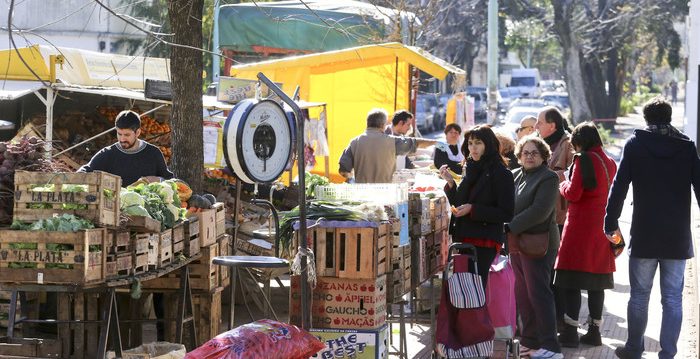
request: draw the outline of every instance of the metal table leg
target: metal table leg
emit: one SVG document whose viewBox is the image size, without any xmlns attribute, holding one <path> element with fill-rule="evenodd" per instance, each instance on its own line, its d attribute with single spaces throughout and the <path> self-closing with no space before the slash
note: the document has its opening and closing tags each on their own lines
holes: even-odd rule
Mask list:
<svg viewBox="0 0 700 359">
<path fill-rule="evenodd" d="M 234 326 L 235 302 L 235 293 L 237 274 L 237 270 L 235 266 L 229 266 L 230 286 L 231 284 L 230 292 L 230 310 L 229 317 L 228 330 L 231 330 Z"/>
</svg>

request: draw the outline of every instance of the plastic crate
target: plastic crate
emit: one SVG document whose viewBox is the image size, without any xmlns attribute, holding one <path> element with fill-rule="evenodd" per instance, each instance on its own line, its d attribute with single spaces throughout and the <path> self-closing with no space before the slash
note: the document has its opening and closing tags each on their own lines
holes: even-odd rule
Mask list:
<svg viewBox="0 0 700 359">
<path fill-rule="evenodd" d="M 404 202 L 408 200 L 408 185 L 405 183 L 389 183 L 385 184 L 332 184 L 328 186 L 317 186 L 315 189 L 315 198 L 321 200 L 343 200 L 372 202 L 382 204 L 393 204 L 399 202 Z"/>
</svg>

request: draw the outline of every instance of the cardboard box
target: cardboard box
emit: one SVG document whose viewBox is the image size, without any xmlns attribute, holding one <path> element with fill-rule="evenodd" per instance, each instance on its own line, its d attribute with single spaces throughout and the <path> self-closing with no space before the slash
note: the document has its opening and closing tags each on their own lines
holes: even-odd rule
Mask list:
<svg viewBox="0 0 700 359">
<path fill-rule="evenodd" d="M 363 279 L 351 279 L 327 277 L 318 277 L 317 282 L 317 287 L 311 294 L 313 299 L 311 308 L 312 318 L 312 327 L 317 328 L 350 329 L 377 329 L 386 323 L 386 298 L 387 294 L 386 275 L 383 275 L 373 280 Z M 292 276 L 290 291 L 290 323 L 298 325 L 301 321 L 301 289 L 299 285 L 300 276 Z"/>
<path fill-rule="evenodd" d="M 328 329 L 311 329 L 308 331 L 326 345 L 326 347 L 310 358 L 326 359 L 343 358 L 368 359 L 383 359 L 388 358 L 388 327 L 386 324 L 379 328 L 372 330 L 350 330 Z"/>
</svg>

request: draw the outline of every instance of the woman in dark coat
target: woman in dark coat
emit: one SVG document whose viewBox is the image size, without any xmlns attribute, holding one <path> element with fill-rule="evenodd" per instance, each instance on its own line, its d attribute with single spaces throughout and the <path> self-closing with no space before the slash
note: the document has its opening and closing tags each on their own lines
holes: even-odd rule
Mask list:
<svg viewBox="0 0 700 359">
<path fill-rule="evenodd" d="M 452 123 L 445 127 L 444 131 L 449 149 L 448 151 L 443 151 L 436 148 L 434 154 L 434 166 L 439 169 L 444 165 L 448 165 L 448 168 L 457 174 L 462 176 L 462 166 L 465 158 L 459 148 L 459 140 L 462 130 L 459 125 Z"/>
<path fill-rule="evenodd" d="M 555 267 L 555 285 L 563 291 L 565 300 L 565 325 L 559 339 L 561 344 L 566 347 L 578 347 L 579 339 L 577 332 L 582 289 L 588 291 L 589 322 L 588 332 L 580 338 L 581 343 L 597 346 L 602 345 L 599 328 L 601 324 L 604 298 L 604 289 L 610 289 L 614 287 L 613 274 L 615 267 L 614 256 L 607 238 L 603 230 L 593 230 L 603 228 L 609 188 L 616 173 L 616 163 L 604 153 L 600 136 L 596 127 L 590 123 L 582 123 L 575 128 L 572 134 L 571 142 L 578 154 L 574 158 L 569 178 L 560 184 L 560 193 L 569 203 L 561 244 Z"/>
<path fill-rule="evenodd" d="M 556 222 L 555 204 L 559 195 L 558 187 L 559 179 L 556 173 L 547 167 L 547 161 L 551 155 L 549 147 L 541 138 L 528 136 L 521 139 L 516 146 L 515 153 L 523 167 L 513 171 L 515 183 L 515 214 L 507 227 L 510 244 L 515 244 L 515 236 L 524 233 L 534 234 L 547 233 L 549 239 L 547 252 L 543 258 L 533 258 L 519 252 L 516 245 L 510 246 L 511 260 L 515 276 L 515 291 L 517 308 L 522 320 L 521 333 L 521 356 L 529 355 L 531 359 L 564 359 L 557 339 L 554 295 L 550 286 L 552 269 L 559 244 L 559 231 Z"/>
<path fill-rule="evenodd" d="M 485 287 L 490 266 L 504 241 L 504 224 L 512 219 L 514 204 L 514 191 L 513 176 L 506 166 L 499 150 L 499 143 L 493 131 L 488 125 L 477 126 L 466 132 L 461 150 L 466 159 L 465 176 L 458 186 L 447 170 L 448 165 L 440 166 L 441 177 L 447 181 L 445 191 L 452 207 L 452 216 L 449 228 L 455 242 L 463 242 L 472 244 L 476 247 L 478 272 Z"/>
</svg>

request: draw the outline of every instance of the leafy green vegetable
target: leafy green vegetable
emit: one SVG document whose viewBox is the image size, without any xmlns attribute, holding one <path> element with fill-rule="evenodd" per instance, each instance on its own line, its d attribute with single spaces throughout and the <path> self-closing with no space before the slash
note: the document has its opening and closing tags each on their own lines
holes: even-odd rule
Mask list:
<svg viewBox="0 0 700 359">
<path fill-rule="evenodd" d="M 330 183 L 328 178 L 308 172 L 306 172 L 305 177 L 305 192 L 307 198 L 315 198 L 315 188 L 318 186 L 324 186 Z"/>
<path fill-rule="evenodd" d="M 51 231 L 74 232 L 85 229 L 91 229 L 95 226 L 88 220 L 74 216 L 75 215 L 66 213 L 59 216 L 46 219 L 42 219 L 35 222 L 26 224 L 18 221 L 13 221 L 11 228 L 20 230 L 43 231 Z"/>
<path fill-rule="evenodd" d="M 364 221 L 368 220 L 366 214 L 354 210 L 336 202 L 313 200 L 307 202 L 307 209 L 306 214 L 307 220 L 315 220 L 322 218 L 329 220 L 356 221 Z M 287 255 L 291 253 L 291 239 L 293 235 L 293 223 L 299 220 L 299 206 L 287 212 L 281 212 L 280 227 L 280 247 L 283 253 Z"/>
<path fill-rule="evenodd" d="M 122 189 L 120 192 L 120 205 L 122 210 L 128 207 L 133 206 L 139 206 L 143 207 L 145 205 L 145 201 L 143 197 L 139 194 L 133 191 L 126 189 Z"/>
</svg>

